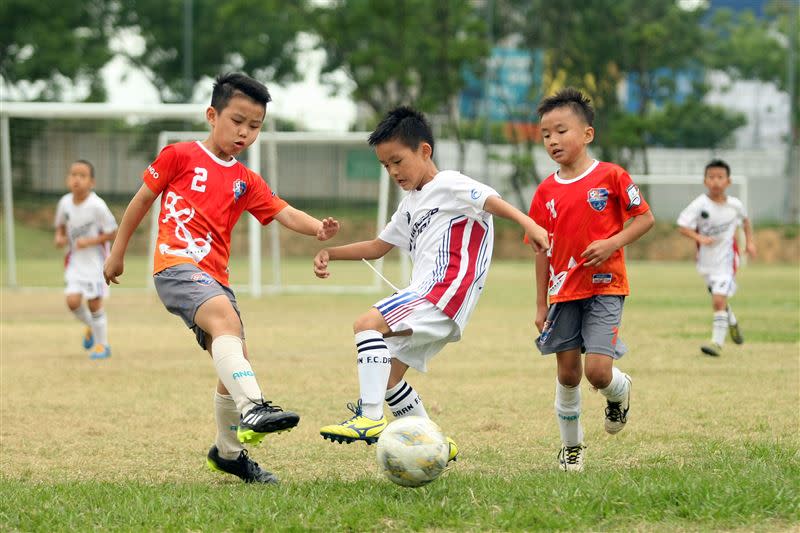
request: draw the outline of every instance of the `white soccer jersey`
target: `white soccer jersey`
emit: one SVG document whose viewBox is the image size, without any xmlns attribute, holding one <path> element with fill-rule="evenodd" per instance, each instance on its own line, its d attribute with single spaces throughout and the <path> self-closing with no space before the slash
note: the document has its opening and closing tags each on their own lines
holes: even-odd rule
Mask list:
<svg viewBox="0 0 800 533">
<path fill-rule="evenodd" d="M 435 305 L 456 322 L 462 331 L 477 302 L 484 284 L 491 259 L 494 237 L 492 216 L 482 209 L 489 196 L 499 196 L 495 190 L 456 171 L 441 171 L 420 190 L 410 191 L 400 203 L 390 222 L 379 235 L 380 239 L 397 247 L 409 254 L 413 263 L 412 277 L 408 288 Z"/>
<path fill-rule="evenodd" d="M 723 203 L 718 203 L 710 199 L 706 194 L 702 194 L 692 201 L 680 214 L 677 220 L 677 225 L 696 231 L 700 234 L 715 239 L 712 244 L 698 246 L 697 259 L 697 270 L 704 275 L 719 275 L 732 276 L 738 267 L 739 257 L 735 236 L 736 230 L 747 216 L 741 201 L 734 197 L 728 196 Z"/>
<path fill-rule="evenodd" d="M 79 249 L 75 249 L 75 240 L 82 238 L 93 238 L 102 233 L 110 233 L 117 229 L 117 224 L 106 203 L 92 191 L 84 201 L 76 205 L 73 200 L 73 194 L 69 193 L 63 196 L 58 203 L 55 219 L 55 227 L 65 225 L 68 242 L 67 252 L 65 260 L 65 277 L 68 281 L 92 281 L 103 280 L 103 265 L 109 249 L 109 244 L 97 245 Z"/>
</svg>

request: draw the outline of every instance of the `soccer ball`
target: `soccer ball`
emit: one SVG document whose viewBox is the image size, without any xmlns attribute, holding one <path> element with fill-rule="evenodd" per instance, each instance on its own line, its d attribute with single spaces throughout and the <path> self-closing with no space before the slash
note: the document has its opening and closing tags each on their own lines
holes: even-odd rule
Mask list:
<svg viewBox="0 0 800 533">
<path fill-rule="evenodd" d="M 449 454 L 449 443 L 437 424 L 425 417 L 410 416 L 400 418 L 390 423 L 382 432 L 377 443 L 377 461 L 384 474 L 393 482 L 404 487 L 418 487 L 431 482 L 441 475 L 447 465 Z"/>
</svg>

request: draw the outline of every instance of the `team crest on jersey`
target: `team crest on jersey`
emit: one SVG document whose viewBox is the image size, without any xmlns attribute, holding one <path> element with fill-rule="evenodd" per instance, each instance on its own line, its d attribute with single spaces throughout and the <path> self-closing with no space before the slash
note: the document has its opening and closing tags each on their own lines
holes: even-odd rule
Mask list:
<svg viewBox="0 0 800 533">
<path fill-rule="evenodd" d="M 592 275 L 592 284 L 609 284 L 612 282 L 613 276 L 611 273 L 598 273 Z"/>
<path fill-rule="evenodd" d="M 470 195 L 473 200 L 477 200 L 481 196 L 482 192 L 477 189 L 472 189 Z"/>
<path fill-rule="evenodd" d="M 247 187 L 245 182 L 237 178 L 233 183 L 233 187 L 234 201 L 236 202 L 246 191 Z"/>
<path fill-rule="evenodd" d="M 605 188 L 593 188 L 588 191 L 588 196 L 587 200 L 590 205 L 594 210 L 599 211 L 603 211 L 607 205 L 608 199 L 608 190 Z"/>
<path fill-rule="evenodd" d="M 191 280 L 198 284 L 207 286 L 213 284 L 213 278 L 208 274 L 204 272 L 198 272 L 191 275 Z"/>
<path fill-rule="evenodd" d="M 629 210 L 640 205 L 641 203 L 641 199 L 640 192 L 638 188 L 635 184 L 629 184 L 626 190 L 628 196 L 629 202 L 627 208 Z"/>
</svg>

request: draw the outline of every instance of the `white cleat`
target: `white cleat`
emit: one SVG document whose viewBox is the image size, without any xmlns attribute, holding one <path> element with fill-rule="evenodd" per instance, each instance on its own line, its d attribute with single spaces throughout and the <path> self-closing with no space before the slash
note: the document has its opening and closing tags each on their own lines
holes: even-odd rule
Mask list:
<svg viewBox="0 0 800 533">
<path fill-rule="evenodd" d="M 623 374 L 628 382 L 629 388 L 625 399 L 621 402 L 613 402 L 607 401 L 607 406 L 605 410 L 605 419 L 604 426 L 607 433 L 611 434 L 615 434 L 621 431 L 626 426 L 630 404 L 631 378 L 627 374 Z"/>
<path fill-rule="evenodd" d="M 558 456 L 560 469 L 567 472 L 582 472 L 584 467 L 585 446 L 582 444 L 570 447 L 562 446 Z"/>
</svg>

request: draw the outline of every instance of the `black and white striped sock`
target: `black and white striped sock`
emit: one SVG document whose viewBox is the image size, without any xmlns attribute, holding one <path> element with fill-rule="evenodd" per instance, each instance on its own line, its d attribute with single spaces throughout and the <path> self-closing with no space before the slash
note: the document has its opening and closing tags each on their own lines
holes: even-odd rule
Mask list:
<svg viewBox="0 0 800 533">
<path fill-rule="evenodd" d="M 415 389 L 402 379 L 399 383 L 387 391 L 385 398 L 388 405 L 394 417 L 415 416 L 420 416 L 429 418 L 420 397 Z"/>
</svg>

